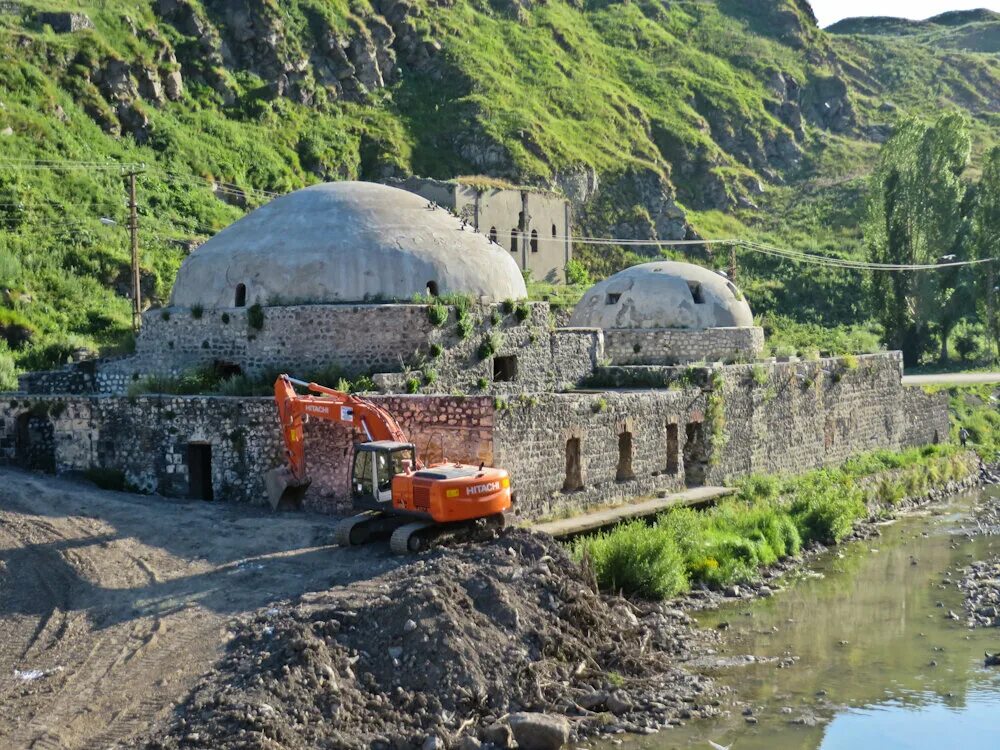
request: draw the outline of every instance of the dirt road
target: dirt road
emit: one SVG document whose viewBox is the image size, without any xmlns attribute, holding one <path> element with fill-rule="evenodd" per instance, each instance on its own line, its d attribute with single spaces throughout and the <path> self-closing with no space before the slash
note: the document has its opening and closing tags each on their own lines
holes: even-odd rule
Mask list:
<svg viewBox="0 0 1000 750">
<path fill-rule="evenodd" d="M 244 506 L 185 501 L 102 491 L 90 485 L 0 468 L 0 748 L 101 748 L 128 746 L 153 723 L 167 716 L 190 692 L 198 677 L 214 665 L 230 635 L 226 625 L 233 617 L 295 597 L 379 574 L 404 563 L 392 557 L 385 544 L 349 551 L 327 546 L 333 526 L 328 517 L 295 514 L 276 515 Z"/>
</svg>

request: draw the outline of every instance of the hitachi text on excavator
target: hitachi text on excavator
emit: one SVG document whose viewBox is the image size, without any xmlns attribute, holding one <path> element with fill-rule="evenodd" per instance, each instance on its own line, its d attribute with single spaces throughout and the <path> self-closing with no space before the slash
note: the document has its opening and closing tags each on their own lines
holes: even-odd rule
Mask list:
<svg viewBox="0 0 1000 750">
<path fill-rule="evenodd" d="M 309 419 L 338 422 L 359 432 L 365 440 L 354 445 L 351 486 L 352 506 L 356 514 L 337 523 L 334 540 L 343 545 L 363 544 L 375 536 L 390 534 L 390 546 L 395 553 L 418 552 L 438 540 L 502 527 L 512 504 L 509 473 L 501 469 L 447 462 L 424 466 L 394 417 L 384 408 L 366 399 L 282 374 L 275 380 L 274 392 L 284 440 L 287 465 L 267 473 L 265 480 L 272 508 L 299 506 L 311 482 L 307 472 L 303 427 Z M 307 395 L 300 394 L 295 387 L 307 389 Z"/>
</svg>

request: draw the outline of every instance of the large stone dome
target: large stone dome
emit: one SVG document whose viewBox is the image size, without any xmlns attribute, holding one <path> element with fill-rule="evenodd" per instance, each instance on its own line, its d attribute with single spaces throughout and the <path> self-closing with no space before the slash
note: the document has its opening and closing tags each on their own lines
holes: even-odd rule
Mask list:
<svg viewBox="0 0 1000 750">
<path fill-rule="evenodd" d="M 216 308 L 255 304 L 309 304 L 372 301 L 407 301 L 417 294 L 463 293 L 488 303 L 526 297 L 525 283 L 515 261 L 497 245 L 466 226 L 443 208 L 430 208 L 427 200 L 405 190 L 366 182 L 341 182 L 316 185 L 279 197 L 224 229 L 182 262 L 170 301 L 174 306 Z"/>
<path fill-rule="evenodd" d="M 588 290 L 576 307 L 570 321 L 570 326 L 609 329 L 643 329 L 666 328 L 697 330 L 727 327 L 749 327 L 754 325 L 751 309 L 732 282 L 713 271 L 693 264 L 666 261 L 642 264 L 628 268 L 597 284 Z"/>
</svg>

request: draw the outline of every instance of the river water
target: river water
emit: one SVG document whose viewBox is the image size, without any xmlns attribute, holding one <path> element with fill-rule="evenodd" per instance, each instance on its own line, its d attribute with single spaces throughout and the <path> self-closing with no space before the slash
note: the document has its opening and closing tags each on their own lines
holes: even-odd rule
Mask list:
<svg viewBox="0 0 1000 750">
<path fill-rule="evenodd" d="M 697 617 L 704 628 L 730 623 L 718 655 L 728 657 L 750 654 L 766 658 L 799 657 L 790 667 L 773 661 L 706 671 L 732 688 L 740 704 L 724 718 L 701 720 L 645 738 L 630 739 L 622 746 L 634 749 L 709 748 L 708 740 L 739 750 L 841 750 L 933 748 L 1000 748 L 1000 669 L 983 667 L 983 651 L 1000 651 L 1000 629 L 967 629 L 958 582 L 962 566 L 1000 551 L 1000 537 L 969 537 L 961 532 L 975 496 L 966 494 L 884 527 L 879 538 L 842 546 L 784 581 L 785 590 L 768 599 L 733 605 Z M 741 708 L 749 707 L 758 723 L 748 723 Z M 948 620 L 949 609 L 960 615 L 961 621 Z"/>
</svg>

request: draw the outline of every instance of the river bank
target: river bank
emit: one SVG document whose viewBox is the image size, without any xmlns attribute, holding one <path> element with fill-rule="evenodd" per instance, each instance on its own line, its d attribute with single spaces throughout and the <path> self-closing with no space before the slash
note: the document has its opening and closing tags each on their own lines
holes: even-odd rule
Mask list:
<svg viewBox="0 0 1000 750">
<path fill-rule="evenodd" d="M 878 535 L 828 550 L 780 580 L 780 594 L 751 600 L 730 600 L 696 614 L 701 628 L 723 634 L 717 648 L 703 660 L 702 669 L 722 687 L 732 688 L 716 717 L 679 727 L 653 738 L 628 740 L 625 747 L 648 750 L 705 747 L 708 740 L 746 750 L 834 750 L 877 746 L 891 750 L 907 748 L 994 746 L 1000 739 L 994 716 L 1000 708 L 1000 670 L 984 666 L 984 653 L 1000 651 L 1000 629 L 990 628 L 969 629 L 965 618 L 950 615 L 962 612 L 963 591 L 957 585 L 972 562 L 1000 555 L 1000 537 L 968 532 L 978 508 L 1000 506 L 995 490 L 989 488 L 946 498 L 880 526 Z"/>
</svg>

